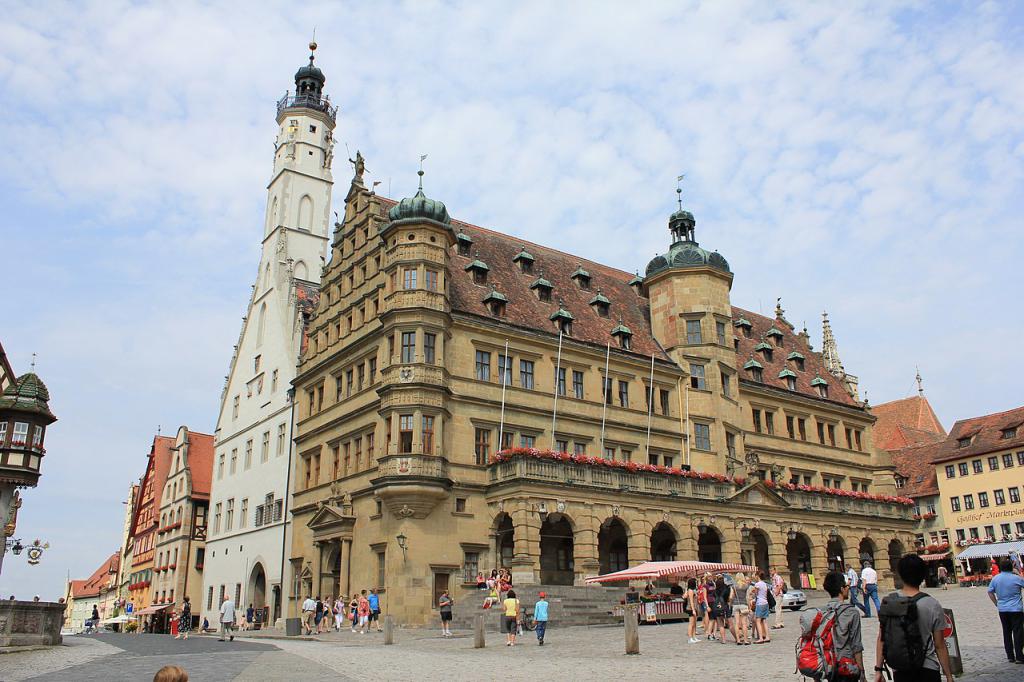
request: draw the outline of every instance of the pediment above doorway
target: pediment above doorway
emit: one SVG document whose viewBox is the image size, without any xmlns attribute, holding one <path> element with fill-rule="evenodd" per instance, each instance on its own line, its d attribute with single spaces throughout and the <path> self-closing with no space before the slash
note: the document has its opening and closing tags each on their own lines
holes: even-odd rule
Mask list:
<svg viewBox="0 0 1024 682">
<path fill-rule="evenodd" d="M 785 508 L 790 506 L 788 502 L 779 494 L 766 485 L 764 481 L 758 479 L 746 485 L 729 497 L 727 501 L 781 508 Z"/>
<path fill-rule="evenodd" d="M 349 509 L 329 504 L 322 504 L 306 524 L 314 533 L 314 540 L 323 537 L 335 537 L 345 534 L 351 536 L 356 517 L 348 513 Z"/>
</svg>

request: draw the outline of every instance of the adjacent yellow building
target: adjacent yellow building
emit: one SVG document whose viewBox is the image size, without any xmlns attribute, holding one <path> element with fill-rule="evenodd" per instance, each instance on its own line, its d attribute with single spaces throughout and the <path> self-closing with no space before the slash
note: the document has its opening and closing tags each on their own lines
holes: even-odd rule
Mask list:
<svg viewBox="0 0 1024 682">
<path fill-rule="evenodd" d="M 297 455 L 292 473 L 291 616 L 305 598 L 380 588 L 386 610 L 405 622 L 427 622 L 440 590 L 472 589 L 477 572 L 507 566 L 519 585 L 577 585 L 586 577 L 653 559 L 703 559 L 779 566 L 793 584 L 862 558 L 874 561 L 885 578 L 893 561 L 914 544 L 911 502 L 895 491 L 891 459 L 872 445 L 873 415 L 857 394 L 856 379 L 843 370 L 826 320 L 824 354 L 812 350 L 806 330 L 797 333 L 779 306 L 770 318 L 731 306 L 733 274 L 724 256 L 697 245 L 692 214 L 681 209 L 670 217 L 671 249 L 649 263 L 644 277 L 451 219 L 445 206 L 422 192 L 396 203 L 366 190 L 358 173 L 346 198 L 345 215 L 333 234 L 332 251 L 296 381 Z"/>
</svg>

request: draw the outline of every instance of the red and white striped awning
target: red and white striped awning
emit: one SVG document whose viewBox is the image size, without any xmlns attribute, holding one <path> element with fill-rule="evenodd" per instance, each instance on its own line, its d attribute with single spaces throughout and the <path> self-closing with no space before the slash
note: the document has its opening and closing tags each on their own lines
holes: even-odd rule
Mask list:
<svg viewBox="0 0 1024 682">
<path fill-rule="evenodd" d="M 936 561 L 940 560 L 945 559 L 951 555 L 949 551 L 941 553 L 920 555 L 920 558 L 925 561 Z"/>
<path fill-rule="evenodd" d="M 721 563 L 690 561 L 661 561 L 657 562 L 646 562 L 624 570 L 602 575 L 586 578 L 586 583 L 593 584 L 639 580 L 650 580 L 665 577 L 671 577 L 694 576 L 709 573 L 740 572 L 753 573 L 760 570 L 754 566 L 732 563 Z"/>
</svg>

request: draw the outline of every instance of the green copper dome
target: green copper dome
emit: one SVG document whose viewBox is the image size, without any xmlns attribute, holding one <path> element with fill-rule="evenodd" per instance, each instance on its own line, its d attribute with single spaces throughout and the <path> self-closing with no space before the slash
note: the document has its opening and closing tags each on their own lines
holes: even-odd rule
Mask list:
<svg viewBox="0 0 1024 682">
<path fill-rule="evenodd" d="M 403 199 L 389 210 L 389 218 L 391 222 L 396 222 L 410 220 L 428 220 L 450 227 L 451 219 L 443 202 L 428 198 L 423 192 L 422 183 L 423 170 L 417 172 L 420 176 L 420 185 L 416 194 L 412 198 L 408 197 Z"/>
<path fill-rule="evenodd" d="M 700 247 L 694 236 L 695 219 L 690 212 L 681 208 L 669 217 L 669 227 L 673 237 L 673 243 L 668 253 L 657 256 L 648 263 L 646 270 L 646 277 L 671 269 L 680 269 L 709 266 L 723 272 L 730 273 L 729 265 L 725 258 L 716 252 L 710 252 Z"/>
<path fill-rule="evenodd" d="M 55 419 L 48 406 L 49 394 L 47 387 L 36 374 L 31 372 L 23 375 L 15 382 L 8 386 L 0 397 L 0 410 L 8 410 L 39 414 Z"/>
</svg>

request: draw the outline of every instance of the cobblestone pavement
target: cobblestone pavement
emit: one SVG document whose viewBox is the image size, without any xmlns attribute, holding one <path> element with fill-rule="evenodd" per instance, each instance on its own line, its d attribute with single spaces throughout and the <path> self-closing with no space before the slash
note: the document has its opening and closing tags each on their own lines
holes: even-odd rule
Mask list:
<svg viewBox="0 0 1024 682">
<path fill-rule="evenodd" d="M 52 651 L 0 655 L 0 680 L 146 680 L 161 666 L 172 662 L 187 668 L 193 680 L 274 680 L 359 678 L 363 680 L 467 680 L 548 679 L 567 680 L 642 679 L 646 680 L 723 679 L 731 682 L 794 681 L 794 645 L 798 632 L 798 613 L 785 613 L 785 629 L 772 631 L 772 643 L 743 647 L 704 640 L 695 645 L 687 645 L 685 623 L 641 627 L 641 656 L 625 656 L 622 626 L 550 628 L 544 648 L 538 647 L 533 633 L 526 633 L 515 648 L 504 647 L 502 635 L 488 633 L 488 647 L 474 650 L 471 633 L 458 632 L 452 639 L 442 639 L 435 630 L 399 629 L 395 646 L 384 647 L 381 634 L 354 635 L 347 632 L 320 636 L 314 641 L 301 639 L 239 638 L 233 643 L 221 643 L 210 637 L 191 638 L 187 643 L 160 636 L 67 637 L 68 664 L 56 669 Z M 959 680 L 986 682 L 1024 681 L 1024 667 L 1005 663 L 998 618 L 983 588 L 959 588 L 931 592 L 955 613 L 966 673 Z M 873 666 L 877 619 L 863 620 L 867 666 Z M 825 602 L 821 597 L 811 597 L 812 606 Z"/>
</svg>

